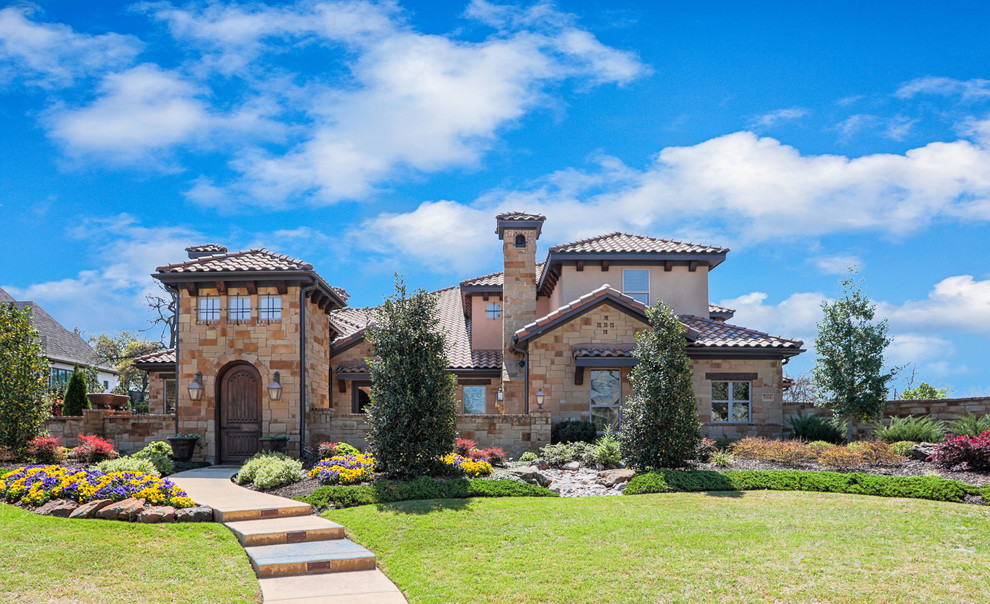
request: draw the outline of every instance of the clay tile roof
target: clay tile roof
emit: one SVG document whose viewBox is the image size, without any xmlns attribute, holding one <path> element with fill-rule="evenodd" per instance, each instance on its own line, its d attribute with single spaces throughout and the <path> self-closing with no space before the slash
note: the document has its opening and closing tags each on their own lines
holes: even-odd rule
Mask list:
<svg viewBox="0 0 990 604">
<path fill-rule="evenodd" d="M 497 272 L 465 280 L 459 283 L 460 286 L 495 286 L 502 287 L 504 278 L 504 272 Z M 546 262 L 538 262 L 535 267 L 535 275 L 538 281 L 542 273 Z"/>
<path fill-rule="evenodd" d="M 526 339 L 551 323 L 567 316 L 595 303 L 603 298 L 609 297 L 633 309 L 637 310 L 645 315 L 646 307 L 643 303 L 628 296 L 611 287 L 608 283 L 559 308 L 516 331 L 515 336 L 520 340 Z"/>
<path fill-rule="evenodd" d="M 546 216 L 539 214 L 533 214 L 521 212 L 507 212 L 496 215 L 496 219 L 500 221 L 546 221 Z"/>
<path fill-rule="evenodd" d="M 688 344 L 688 348 L 707 347 L 761 348 L 786 349 L 800 351 L 803 344 L 801 340 L 791 340 L 750 329 L 692 315 L 683 315 L 679 318 L 684 324 L 696 331 L 698 335 L 696 339 Z"/>
<path fill-rule="evenodd" d="M 341 337 L 347 337 L 365 328 L 370 322 L 370 309 L 366 308 L 344 308 L 334 310 L 330 315 L 330 323 L 341 335 Z"/>
<path fill-rule="evenodd" d="M 341 362 L 335 371 L 339 374 L 360 374 L 367 373 L 371 370 L 365 361 L 348 361 L 346 362 Z"/>
<path fill-rule="evenodd" d="M 245 251 L 210 255 L 178 263 L 161 266 L 156 269 L 159 273 L 190 273 L 213 272 L 258 271 L 312 271 L 312 264 L 264 249 L 252 249 Z"/>
<path fill-rule="evenodd" d="M 193 246 L 185 248 L 185 251 L 195 253 L 199 252 L 220 253 L 227 253 L 228 249 L 222 245 L 214 243 L 206 244 Z"/>
<path fill-rule="evenodd" d="M 714 304 L 709 303 L 709 313 L 717 313 L 721 314 L 732 313 L 734 314 L 735 310 L 726 307 L 722 307 Z"/>
<path fill-rule="evenodd" d="M 572 347 L 573 357 L 630 357 L 635 344 L 579 344 Z"/>
<path fill-rule="evenodd" d="M 708 253 L 721 254 L 730 251 L 725 248 L 655 238 L 618 232 L 612 233 L 569 243 L 561 244 L 550 248 L 549 252 L 554 253 Z"/>
<path fill-rule="evenodd" d="M 133 364 L 140 366 L 140 365 L 161 364 L 173 364 L 176 362 L 175 349 L 168 349 L 138 357 L 133 360 Z"/>
</svg>

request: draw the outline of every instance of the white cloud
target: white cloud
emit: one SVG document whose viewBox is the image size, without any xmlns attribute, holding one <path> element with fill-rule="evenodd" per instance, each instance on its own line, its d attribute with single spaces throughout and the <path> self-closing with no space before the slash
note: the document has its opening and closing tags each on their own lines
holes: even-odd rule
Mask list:
<svg viewBox="0 0 990 604">
<path fill-rule="evenodd" d="M 822 318 L 821 304 L 826 298 L 822 293 L 814 292 L 796 293 L 776 304 L 766 304 L 767 294 L 762 292 L 754 292 L 734 298 L 721 300 L 718 304 L 736 310 L 735 315 L 729 322 L 784 337 L 804 340 L 806 350 L 811 348 L 817 329 L 817 324 Z"/>
<path fill-rule="evenodd" d="M 977 280 L 971 275 L 960 275 L 947 278 L 936 284 L 926 299 L 906 302 L 900 305 L 880 304 L 879 311 L 889 318 L 891 325 L 897 328 L 929 331 L 948 330 L 966 333 L 979 333 L 990 336 L 990 280 Z"/>
<path fill-rule="evenodd" d="M 898 141 L 904 140 L 918 121 L 902 115 L 890 116 L 880 116 L 869 114 L 854 114 L 838 124 L 835 128 L 839 133 L 840 141 L 847 142 L 860 133 L 866 131 L 870 131 L 885 138 Z"/>
<path fill-rule="evenodd" d="M 781 122 L 797 120 L 809 113 L 809 109 L 798 107 L 779 109 L 762 115 L 755 118 L 751 123 L 753 128 L 760 127 L 771 127 Z"/>
<path fill-rule="evenodd" d="M 901 85 L 894 95 L 901 98 L 912 98 L 919 95 L 959 96 L 963 102 L 979 101 L 990 97 L 990 80 L 980 79 L 961 80 L 945 77 L 922 77 L 907 82 Z"/>
<path fill-rule="evenodd" d="M 846 274 L 851 269 L 859 270 L 864 266 L 860 258 L 854 255 L 848 254 L 839 254 L 837 255 L 821 256 L 810 259 L 818 269 L 825 274 L 840 275 Z"/>
<path fill-rule="evenodd" d="M 10 6 L 0 10 L 0 81 L 19 77 L 31 84 L 46 88 L 53 88 L 71 85 L 78 79 L 97 75 L 113 68 L 130 64 L 142 48 L 141 42 L 132 36 L 111 33 L 96 35 L 78 33 L 66 25 L 31 21 L 28 16 L 37 12 L 33 6 Z"/>
<path fill-rule="evenodd" d="M 891 343 L 886 352 L 887 361 L 892 365 L 899 366 L 904 366 L 911 363 L 918 363 L 938 374 L 944 374 L 946 365 L 956 352 L 954 343 L 939 336 L 913 333 L 908 332 L 894 335 Z"/>
</svg>

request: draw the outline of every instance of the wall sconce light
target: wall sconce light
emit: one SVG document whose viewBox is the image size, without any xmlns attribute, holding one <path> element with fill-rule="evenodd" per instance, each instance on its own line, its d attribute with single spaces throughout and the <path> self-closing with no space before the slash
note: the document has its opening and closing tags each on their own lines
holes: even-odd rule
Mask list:
<svg viewBox="0 0 990 604">
<path fill-rule="evenodd" d="M 538 409 L 542 411 L 545 398 L 545 393 L 540 389 L 536 394 L 536 398 Z"/>
<path fill-rule="evenodd" d="M 280 383 L 280 375 L 279 371 L 274 371 L 273 380 L 267 387 L 270 399 L 276 401 L 280 400 L 282 392 L 282 387 Z"/>
<path fill-rule="evenodd" d="M 503 390 L 501 387 L 497 390 L 496 395 L 496 399 L 498 402 L 502 402 L 504 395 Z"/>
<path fill-rule="evenodd" d="M 191 401 L 199 401 L 202 397 L 204 389 L 202 383 L 203 377 L 202 372 L 197 371 L 193 381 L 188 386 L 187 388 Z"/>
</svg>

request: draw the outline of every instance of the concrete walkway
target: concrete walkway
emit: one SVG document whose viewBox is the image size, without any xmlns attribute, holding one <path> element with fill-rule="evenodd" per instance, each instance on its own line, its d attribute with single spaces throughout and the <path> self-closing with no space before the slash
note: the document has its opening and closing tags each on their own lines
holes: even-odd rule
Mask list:
<svg viewBox="0 0 990 604">
<path fill-rule="evenodd" d="M 313 514 L 311 506 L 289 499 L 246 489 L 231 482 L 230 478 L 238 471 L 235 467 L 212 467 L 181 472 L 169 477 L 196 502 L 214 508 L 214 519 L 231 529 L 245 550 L 258 577 L 266 603 L 308 604 L 327 603 L 406 603 L 405 599 L 395 585 L 377 569 L 374 554 L 345 538 L 343 527 Z"/>
</svg>

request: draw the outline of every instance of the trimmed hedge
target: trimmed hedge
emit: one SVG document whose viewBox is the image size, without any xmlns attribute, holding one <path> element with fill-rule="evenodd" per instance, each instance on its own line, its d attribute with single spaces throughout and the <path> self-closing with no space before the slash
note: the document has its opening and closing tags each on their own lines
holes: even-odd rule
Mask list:
<svg viewBox="0 0 990 604">
<path fill-rule="evenodd" d="M 556 497 L 560 495 L 543 487 L 511 480 L 492 480 L 461 478 L 443 481 L 427 477 L 419 477 L 408 482 L 396 481 L 378 481 L 369 485 L 345 486 L 322 486 L 309 495 L 297 499 L 318 508 L 326 508 L 332 505 L 336 508 L 340 508 L 379 503 L 390 503 L 399 501 L 429 499 L 447 499 L 477 497 Z"/>
<path fill-rule="evenodd" d="M 966 495 L 981 495 L 990 502 L 990 487 L 976 487 L 959 481 L 927 476 L 916 477 L 882 476 L 862 473 L 810 472 L 783 470 L 761 471 L 728 471 L 724 472 L 664 470 L 660 471 L 637 474 L 623 490 L 626 495 L 669 492 L 770 490 L 848 493 L 890 497 L 916 498 L 938 501 L 963 502 Z"/>
</svg>

